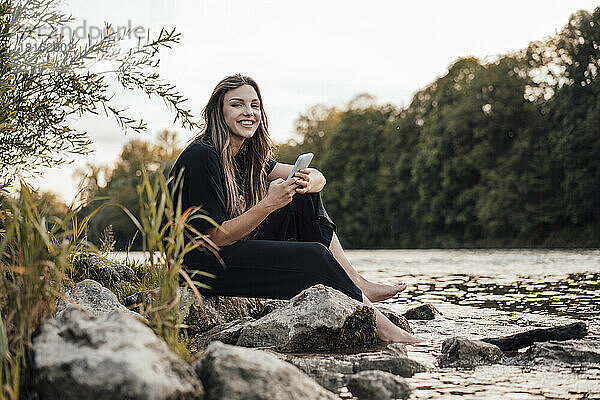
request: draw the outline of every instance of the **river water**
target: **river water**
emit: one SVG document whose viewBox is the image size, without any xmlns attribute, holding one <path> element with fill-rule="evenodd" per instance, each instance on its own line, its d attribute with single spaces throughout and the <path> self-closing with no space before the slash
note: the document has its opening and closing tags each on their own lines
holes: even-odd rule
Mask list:
<svg viewBox="0 0 600 400">
<path fill-rule="evenodd" d="M 496 365 L 479 367 L 473 370 L 436 369 L 436 359 L 444 339 L 454 336 L 460 336 L 474 339 L 493 336 L 502 336 L 540 327 L 547 327 L 582 321 L 587 323 L 590 337 L 600 340 L 600 250 L 350 250 L 346 252 L 353 265 L 368 279 L 384 283 L 407 282 L 408 289 L 394 298 L 383 302 L 385 306 L 399 312 L 421 303 L 431 303 L 442 313 L 441 317 L 431 321 L 410 321 L 415 333 L 426 340 L 422 345 L 408 346 L 409 356 L 431 367 L 431 371 L 417 374 L 407 380 L 414 389 L 411 399 L 600 399 L 600 366 L 542 367 L 526 367 Z"/>
<path fill-rule="evenodd" d="M 349 259 L 368 279 L 383 282 L 407 281 L 408 285 L 406 292 L 384 303 L 389 307 L 401 313 L 415 303 L 429 302 L 442 312 L 441 318 L 431 321 L 411 321 L 415 334 L 426 339 L 423 346 L 409 346 L 409 356 L 433 368 L 443 340 L 453 336 L 473 338 L 508 335 L 529 329 L 554 326 L 579 321 L 587 322 L 590 335 L 600 340 L 600 251 L 508 250 L 357 250 L 348 252 Z M 415 390 L 411 399 L 581 399 L 600 398 L 600 365 L 595 368 L 523 367 L 495 365 L 479 367 L 473 370 L 437 369 L 433 372 L 421 373 L 407 380 Z"/>
</svg>

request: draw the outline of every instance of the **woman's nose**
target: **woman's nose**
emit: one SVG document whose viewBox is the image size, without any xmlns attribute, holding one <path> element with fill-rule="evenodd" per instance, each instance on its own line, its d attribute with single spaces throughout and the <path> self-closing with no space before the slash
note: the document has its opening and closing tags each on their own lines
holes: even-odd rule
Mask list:
<svg viewBox="0 0 600 400">
<path fill-rule="evenodd" d="M 252 108 L 252 106 L 247 106 L 249 107 L 246 107 L 244 111 L 246 115 L 253 115 L 254 111 Z"/>
</svg>

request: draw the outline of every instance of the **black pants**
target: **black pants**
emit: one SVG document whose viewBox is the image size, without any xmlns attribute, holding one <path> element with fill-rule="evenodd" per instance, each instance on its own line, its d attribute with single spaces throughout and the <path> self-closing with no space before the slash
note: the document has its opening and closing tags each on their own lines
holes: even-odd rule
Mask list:
<svg viewBox="0 0 600 400">
<path fill-rule="evenodd" d="M 319 193 L 294 194 L 293 200 L 285 206 L 271 213 L 250 235 L 250 240 L 241 240 L 228 246 L 222 246 L 218 252 L 225 264 L 224 268 L 214 255 L 206 251 L 195 251 L 188 253 L 185 263 L 185 271 L 193 275 L 192 279 L 208 285 L 211 289 L 200 289 L 203 293 L 229 296 L 289 299 L 308 287 L 317 284 L 324 284 L 340 291 L 357 300 L 362 302 L 362 292 L 351 280 L 329 249 L 336 226 L 326 212 Z M 204 271 L 213 274 L 217 278 L 211 278 L 193 272 Z"/>
</svg>

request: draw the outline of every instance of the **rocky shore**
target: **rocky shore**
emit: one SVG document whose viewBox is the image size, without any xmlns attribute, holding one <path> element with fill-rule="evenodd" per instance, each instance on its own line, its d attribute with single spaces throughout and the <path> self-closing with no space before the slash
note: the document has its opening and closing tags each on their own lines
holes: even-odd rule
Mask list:
<svg viewBox="0 0 600 400">
<path fill-rule="evenodd" d="M 436 363 L 428 365 L 413 358 L 404 344 L 378 344 L 373 310 L 335 290 L 322 285 L 310 287 L 288 301 L 205 296 L 201 307 L 189 289 L 180 288 L 183 301 L 180 307 L 194 359 L 191 363 L 179 359 L 145 323 L 143 317 L 134 311 L 137 303 L 152 292 L 139 292 L 125 298 L 122 305 L 114 293 L 95 280 L 88 279 L 80 282 L 66 293 L 70 301 L 60 301 L 56 317 L 45 321 L 33 342 L 33 385 L 41 398 L 92 400 L 122 398 L 135 399 L 334 399 L 342 397 L 364 399 L 407 399 L 414 389 L 407 379 L 424 372 L 454 368 L 459 370 L 494 364 L 528 366 L 546 363 L 560 363 L 568 365 L 600 365 L 600 346 L 597 341 L 585 339 L 535 343 L 522 352 L 504 352 L 496 345 L 469 338 L 453 337 L 443 341 Z M 431 304 L 424 304 L 400 314 L 389 309 L 381 308 L 397 326 L 418 335 L 420 326 L 444 317 Z M 119 266 L 119 286 L 135 286 L 137 282 L 128 282 L 127 277 L 134 277 L 124 266 Z M 101 271 L 106 265 L 94 267 L 93 260 L 86 259 L 91 271 Z M 411 326 L 410 320 L 419 319 L 417 326 Z"/>
</svg>

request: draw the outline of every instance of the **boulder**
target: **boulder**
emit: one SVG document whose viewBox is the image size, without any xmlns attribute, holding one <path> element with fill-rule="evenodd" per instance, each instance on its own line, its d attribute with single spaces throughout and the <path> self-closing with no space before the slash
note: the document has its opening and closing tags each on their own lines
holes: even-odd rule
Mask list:
<svg viewBox="0 0 600 400">
<path fill-rule="evenodd" d="M 600 342 L 596 340 L 586 339 L 582 340 L 576 340 L 560 342 L 552 342 L 536 343 L 531 346 L 519 357 L 523 361 L 528 361 L 537 364 L 556 364 L 557 362 L 568 364 L 600 364 Z"/>
<path fill-rule="evenodd" d="M 66 308 L 58 318 L 46 320 L 42 325 L 40 332 L 33 340 L 33 372 L 36 379 L 36 386 L 41 398 L 54 399 L 98 400 L 111 399 L 167 399 L 202 396 L 202 387 L 190 365 L 179 359 L 168 347 L 165 342 L 155 335 L 151 329 L 128 314 L 117 311 L 98 316 L 73 308 Z"/>
<path fill-rule="evenodd" d="M 139 290 L 141 286 L 141 281 L 132 269 L 128 266 L 112 262 L 94 253 L 78 253 L 73 260 L 73 274 L 72 278 L 76 281 L 87 279 L 92 279 L 100 283 L 101 285 L 110 289 L 114 292 L 119 294 L 121 299 Z"/>
<path fill-rule="evenodd" d="M 59 299 L 57 307 L 57 318 L 66 310 L 70 308 L 79 308 L 87 311 L 95 316 L 100 316 L 116 310 L 121 312 L 137 314 L 129 310 L 119 302 L 115 294 L 97 282 L 90 279 L 87 279 L 72 286 L 66 287 L 65 294 L 66 299 Z"/>
<path fill-rule="evenodd" d="M 404 379 L 392 374 L 381 371 L 372 370 L 368 371 L 363 371 L 349 377 L 347 386 L 351 393 L 360 400 L 380 400 L 407 399 L 410 395 L 412 391 L 410 387 Z"/>
<path fill-rule="evenodd" d="M 193 363 L 193 367 L 205 386 L 207 400 L 276 400 L 280 399 L 333 400 L 338 397 L 323 388 L 301 371 L 293 366 L 279 359 L 274 355 L 263 351 L 228 345 L 218 342 L 212 342 L 207 348 L 200 358 Z"/>
<path fill-rule="evenodd" d="M 414 332 L 410 326 L 408 320 L 402 315 L 400 315 L 389 309 L 384 307 L 378 306 L 377 309 L 385 316 L 395 325 L 399 327 L 409 333 L 413 334 Z"/>
<path fill-rule="evenodd" d="M 399 356 L 399 355 L 384 351 L 385 352 L 367 353 L 351 356 L 348 359 L 355 362 L 357 371 L 376 370 L 387 372 L 404 377 L 412 377 L 415 373 L 424 372 L 428 369 L 422 364 L 405 356 Z"/>
<path fill-rule="evenodd" d="M 188 347 L 190 351 L 195 352 L 202 348 L 205 348 L 210 343 L 214 341 L 219 341 L 226 344 L 236 344 L 242 329 L 255 319 L 251 317 L 244 317 L 233 321 L 218 325 L 206 332 L 198 334 L 191 338 L 188 343 Z"/>
<path fill-rule="evenodd" d="M 346 386 L 348 376 L 356 372 L 355 362 L 332 356 L 293 356 L 284 354 L 276 353 L 276 356 L 284 360 L 298 368 L 312 378 L 323 387 L 333 392 L 337 391 L 340 388 Z"/>
<path fill-rule="evenodd" d="M 440 367 L 473 368 L 478 365 L 493 364 L 498 362 L 503 358 L 503 353 L 497 346 L 484 342 L 462 338 L 454 337 L 445 340 L 442 344 L 441 354 L 438 357 L 438 362 Z"/>
<path fill-rule="evenodd" d="M 192 290 L 186 287 L 180 287 L 179 292 L 181 299 L 180 311 L 184 314 L 183 322 L 192 333 L 200 333 L 205 332 L 218 325 L 233 321 L 241 318 L 253 316 L 260 312 L 262 305 L 262 301 L 258 299 L 235 297 L 206 295 L 202 295 L 202 305 L 199 304 L 197 299 Z M 125 305 L 131 307 L 148 300 L 148 296 L 158 296 L 158 288 L 154 290 L 139 292 L 125 298 Z"/>
<path fill-rule="evenodd" d="M 405 377 L 411 377 L 418 372 L 423 372 L 427 370 L 425 366 L 407 357 L 405 345 L 394 343 L 387 346 L 385 350 L 347 355 L 338 354 L 318 355 L 305 355 L 277 354 L 277 356 L 297 367 L 314 379 L 325 388 L 334 391 L 346 385 L 350 376 L 361 371 L 378 370 Z"/>
<path fill-rule="evenodd" d="M 257 313 L 252 316 L 256 319 L 259 319 L 273 311 L 282 307 L 286 305 L 288 302 L 287 300 L 269 299 L 263 302 L 262 306 Z"/>
<path fill-rule="evenodd" d="M 374 310 L 363 304 L 330 287 L 319 284 L 306 289 L 290 300 L 288 304 L 245 326 L 240 335 L 236 345 L 250 347 L 271 347 L 278 351 L 290 352 L 295 351 L 304 351 L 327 350 L 364 345 L 370 345 L 378 342 L 376 330 Z"/>
<path fill-rule="evenodd" d="M 407 320 L 431 320 L 435 319 L 437 315 L 442 315 L 433 305 L 427 303 L 410 309 L 406 311 L 403 315 Z"/>
</svg>

